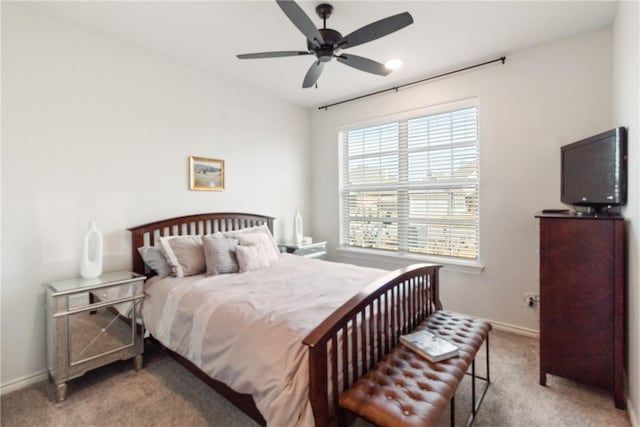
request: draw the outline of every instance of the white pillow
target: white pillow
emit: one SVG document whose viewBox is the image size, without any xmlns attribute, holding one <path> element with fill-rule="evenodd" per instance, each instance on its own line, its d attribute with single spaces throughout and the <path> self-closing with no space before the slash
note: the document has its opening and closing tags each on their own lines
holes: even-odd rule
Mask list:
<svg viewBox="0 0 640 427">
<path fill-rule="evenodd" d="M 149 246 L 147 247 L 142 247 L 138 248 L 138 252 L 139 252 L 145 264 L 152 270 L 161 278 L 168 277 L 171 273 L 171 268 L 168 263 L 164 255 L 159 247 L 155 246 Z"/>
<path fill-rule="evenodd" d="M 202 240 L 202 236 L 190 235 L 183 236 L 173 236 L 161 237 L 159 241 L 161 249 L 172 271 L 173 277 L 184 277 L 204 273 L 206 270 L 206 265 Z"/>
<path fill-rule="evenodd" d="M 270 265 L 262 246 L 239 246 L 236 247 L 236 255 L 240 273 L 256 270 L 267 267 Z"/>
<path fill-rule="evenodd" d="M 270 263 L 278 260 L 279 256 L 279 252 L 272 247 L 271 241 L 268 235 L 264 233 L 243 233 L 237 235 L 237 240 L 240 245 L 245 246 L 257 246 L 261 247 L 264 251 L 264 253 Z"/>
<path fill-rule="evenodd" d="M 266 225 L 262 224 L 263 225 L 252 227 L 246 228 L 238 230 L 228 231 L 223 233 L 224 237 L 238 238 L 239 235 L 249 233 L 262 233 L 266 234 L 269 238 L 274 250 L 278 253 L 279 251 L 278 245 L 274 238 L 269 229 Z"/>
</svg>

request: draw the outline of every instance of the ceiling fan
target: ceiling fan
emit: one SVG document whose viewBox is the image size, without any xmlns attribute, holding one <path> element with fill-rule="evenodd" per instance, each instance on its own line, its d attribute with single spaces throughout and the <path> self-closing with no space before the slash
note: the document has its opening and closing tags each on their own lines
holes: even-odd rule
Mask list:
<svg viewBox="0 0 640 427">
<path fill-rule="evenodd" d="M 307 51 L 278 51 L 241 54 L 236 56 L 240 59 L 251 59 L 309 55 L 315 55 L 317 59 L 313 63 L 306 74 L 303 83 L 303 88 L 312 87 L 317 81 L 325 64 L 335 57 L 337 61 L 362 71 L 384 76 L 392 72 L 385 65 L 367 58 L 355 55 L 341 53 L 342 50 L 366 43 L 397 31 L 413 23 L 413 18 L 409 13 L 405 12 L 376 21 L 354 31 L 343 37 L 338 31 L 326 27 L 326 21 L 331 15 L 334 7 L 325 3 L 316 6 L 316 12 L 323 21 L 323 28 L 317 29 L 311 20 L 298 4 L 291 0 L 276 0 L 278 5 L 289 19 L 303 34 L 307 40 Z"/>
</svg>

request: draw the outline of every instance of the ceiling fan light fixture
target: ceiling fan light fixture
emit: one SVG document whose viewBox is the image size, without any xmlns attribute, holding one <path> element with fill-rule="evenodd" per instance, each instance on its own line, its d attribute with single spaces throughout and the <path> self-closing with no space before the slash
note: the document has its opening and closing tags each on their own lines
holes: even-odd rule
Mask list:
<svg viewBox="0 0 640 427">
<path fill-rule="evenodd" d="M 398 69 L 402 67 L 403 63 L 400 59 L 391 59 L 385 62 L 385 67 L 390 70 L 394 70 Z"/>
</svg>

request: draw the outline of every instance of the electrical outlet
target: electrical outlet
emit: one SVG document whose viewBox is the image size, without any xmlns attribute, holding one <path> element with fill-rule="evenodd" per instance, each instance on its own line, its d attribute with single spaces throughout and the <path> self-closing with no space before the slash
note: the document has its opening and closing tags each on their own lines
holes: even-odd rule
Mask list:
<svg viewBox="0 0 640 427">
<path fill-rule="evenodd" d="M 539 295 L 534 293 L 528 292 L 530 293 L 525 293 L 524 299 L 523 299 L 526 306 L 531 307 L 532 307 L 536 306 L 539 302 Z"/>
</svg>

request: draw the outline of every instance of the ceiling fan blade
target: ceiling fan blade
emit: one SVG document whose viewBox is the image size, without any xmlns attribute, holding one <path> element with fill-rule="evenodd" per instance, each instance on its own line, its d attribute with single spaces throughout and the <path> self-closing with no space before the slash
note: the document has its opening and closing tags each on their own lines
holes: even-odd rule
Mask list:
<svg viewBox="0 0 640 427">
<path fill-rule="evenodd" d="M 309 69 L 305 76 L 303 83 L 303 88 L 307 88 L 311 87 L 315 84 L 319 77 L 323 69 L 325 62 L 318 61 L 314 61 L 314 62 Z"/>
<path fill-rule="evenodd" d="M 405 27 L 413 23 L 413 19 L 409 12 L 404 12 L 377 21 L 367 25 L 345 36 L 336 43 L 336 47 L 344 49 L 353 47 L 374 40 L 392 33 Z"/>
<path fill-rule="evenodd" d="M 308 55 L 312 53 L 305 51 L 273 51 L 271 52 L 264 52 L 243 54 L 235 55 L 240 59 L 249 59 L 268 58 L 283 57 Z"/>
<path fill-rule="evenodd" d="M 312 44 L 318 47 L 325 43 L 322 36 L 311 20 L 298 4 L 291 0 L 277 0 L 277 3 L 282 10 L 289 19 L 305 36 Z"/>
<path fill-rule="evenodd" d="M 388 69 L 385 65 L 372 60 L 367 58 L 361 57 L 356 55 L 346 54 L 342 54 L 336 57 L 338 61 L 344 64 L 357 69 L 363 71 L 374 74 L 385 76 L 391 73 L 392 70 Z"/>
</svg>

